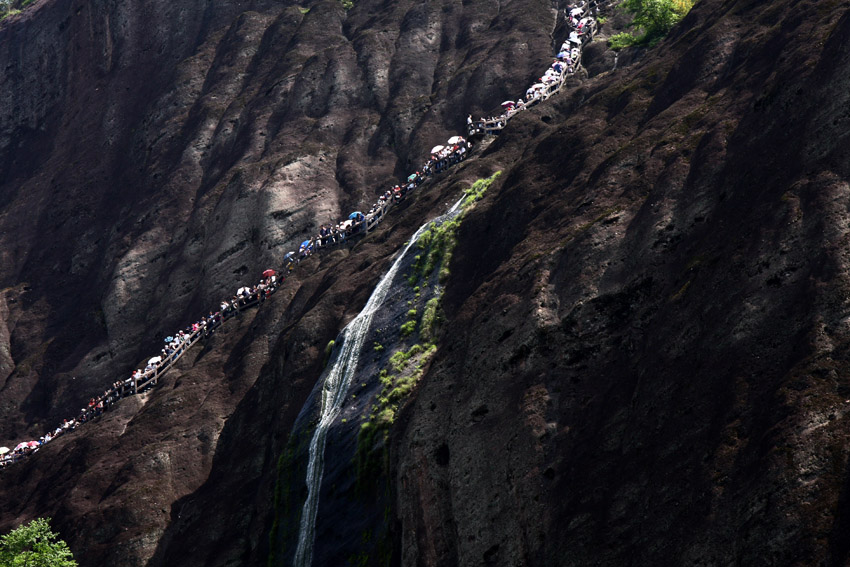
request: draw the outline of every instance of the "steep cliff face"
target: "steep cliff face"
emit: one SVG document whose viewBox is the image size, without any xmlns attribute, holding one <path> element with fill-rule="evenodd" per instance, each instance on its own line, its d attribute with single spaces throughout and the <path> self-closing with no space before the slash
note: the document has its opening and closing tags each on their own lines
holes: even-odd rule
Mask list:
<svg viewBox="0 0 850 567">
<path fill-rule="evenodd" d="M 42 0 L 0 23 L 0 252 L 0 314 L 0 440 L 4 444 L 40 435 L 160 347 L 162 337 L 202 315 L 239 286 L 251 282 L 321 223 L 338 219 L 420 164 L 430 147 L 464 128 L 466 113 L 482 114 L 527 86 L 551 52 L 558 5 L 545 2 L 360 2 L 348 13 L 335 1 L 298 4 L 262 2 L 142 3 Z M 323 347 L 361 306 L 388 259 L 442 196 L 452 193 L 451 181 L 408 202 L 371 241 L 309 261 L 273 300 L 227 327 L 147 396 L 123 402 L 117 411 L 52 444 L 25 463 L 3 472 L 1 530 L 35 516 L 51 515 L 83 565 L 212 565 L 265 560 L 277 459 L 296 416 L 320 372 Z"/>
<path fill-rule="evenodd" d="M 272 300 L 227 325 L 157 387 L 1 474 L 0 531 L 35 516 L 51 515 L 83 565 L 253 565 L 266 560 L 278 462 L 296 417 L 321 371 L 324 347 L 365 302 L 378 276 L 424 217 L 474 180 L 500 169 L 505 173 L 462 225 L 443 304 L 447 319 L 438 350 L 391 434 L 394 561 L 405 565 L 721 564 L 841 564 L 847 561 L 847 408 L 847 292 L 848 189 L 846 116 L 850 25 L 847 3 L 702 1 L 662 45 L 611 73 L 602 53 L 589 81 L 521 116 L 485 151 L 403 204 L 377 232 L 354 247 L 311 258 Z M 154 350 L 164 335 L 196 318 L 280 257 L 320 223 L 339 218 L 418 164 L 429 147 L 462 129 L 466 113 L 486 113 L 524 90 L 550 55 L 558 5 L 545 2 L 377 2 L 361 0 L 347 13 L 337 2 L 153 4 L 43 0 L 0 24 L 0 280 L 0 441 L 40 434 Z"/>
<path fill-rule="evenodd" d="M 389 180 L 418 166 L 431 145 L 463 126 L 464 112 L 475 112 L 527 84 L 535 65 L 549 53 L 555 16 L 548 3 L 520 8 L 487 4 L 363 4 L 348 14 L 335 1 L 301 7 L 276 4 L 137 5 L 124 3 L 41 2 L 4 22 L 0 47 L 4 69 L 0 92 L 5 110 L 0 128 L 3 171 L 3 283 L 7 300 L 17 304 L 6 318 L 4 437 L 16 437 L 36 420 L 66 414 L 84 395 L 74 396 L 81 382 L 88 392 L 116 367 L 127 368 L 156 344 L 156 333 L 167 332 L 227 294 L 246 272 L 275 261 L 307 232 L 372 198 Z M 477 33 L 490 28 L 504 33 Z"/>
<path fill-rule="evenodd" d="M 590 81 L 553 105 L 517 118 L 484 157 L 523 156 L 463 225 L 446 299 L 450 331 L 406 413 L 405 425 L 395 442 L 395 483 L 403 565 L 845 564 L 848 559 L 847 522 L 849 380 L 847 308 L 848 178 L 847 98 L 849 13 L 846 4 L 701 1 L 665 42 L 631 68 Z"/>
</svg>

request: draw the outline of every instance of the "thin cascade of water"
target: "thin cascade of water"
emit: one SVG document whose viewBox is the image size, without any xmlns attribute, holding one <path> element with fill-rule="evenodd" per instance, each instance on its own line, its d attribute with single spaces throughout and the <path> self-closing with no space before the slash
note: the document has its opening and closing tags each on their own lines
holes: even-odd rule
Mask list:
<svg viewBox="0 0 850 567">
<path fill-rule="evenodd" d="M 324 468 L 324 458 L 325 444 L 329 427 L 340 413 L 353 375 L 357 367 L 362 346 L 374 315 L 385 299 L 395 276 L 406 254 L 435 219 L 423 224 L 416 232 L 379 282 L 362 311 L 346 327 L 336 342 L 342 346 L 326 375 L 320 394 L 320 416 L 310 443 L 306 481 L 308 494 L 303 507 L 299 530 L 298 542 L 293 563 L 294 567 L 310 567 L 312 563 L 318 502 Z M 463 197 L 442 216 L 449 217 L 458 213 Z"/>
</svg>

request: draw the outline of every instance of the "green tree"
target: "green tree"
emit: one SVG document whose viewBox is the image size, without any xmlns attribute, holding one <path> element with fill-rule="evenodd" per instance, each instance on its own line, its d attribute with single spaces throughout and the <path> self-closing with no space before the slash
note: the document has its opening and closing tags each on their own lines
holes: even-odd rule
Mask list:
<svg viewBox="0 0 850 567">
<path fill-rule="evenodd" d="M 66 543 L 62 540 L 49 527 L 50 518 L 38 518 L 26 525 L 22 525 L 0 538 L 0 567 L 77 567 L 77 563 L 74 559 Z"/>
<path fill-rule="evenodd" d="M 695 0 L 626 0 L 621 4 L 620 8 L 634 16 L 631 26 L 641 31 L 639 36 L 628 33 L 621 33 L 614 36 L 610 39 L 612 48 L 617 49 L 630 45 L 641 44 L 654 45 L 665 35 L 684 17 L 693 5 Z"/>
</svg>

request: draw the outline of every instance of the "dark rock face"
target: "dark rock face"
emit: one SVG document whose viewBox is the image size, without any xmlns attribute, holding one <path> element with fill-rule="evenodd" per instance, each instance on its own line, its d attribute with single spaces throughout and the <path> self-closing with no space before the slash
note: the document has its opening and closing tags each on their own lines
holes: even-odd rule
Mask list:
<svg viewBox="0 0 850 567">
<path fill-rule="evenodd" d="M 261 309 L 232 322 L 151 393 L 133 400 L 0 475 L 0 532 L 32 517 L 50 515 L 83 565 L 252 565 L 266 562 L 278 463 L 293 423 L 321 371 L 323 347 L 361 307 L 390 258 L 424 218 L 463 186 L 500 168 L 504 174 L 462 226 L 445 300 L 447 334 L 392 436 L 395 561 L 406 565 L 721 564 L 841 564 L 847 561 L 847 433 L 846 307 L 848 42 L 850 20 L 844 6 L 815 1 L 758 3 L 703 0 L 658 49 L 622 55 L 616 72 L 602 49 L 587 65 L 594 77 L 520 117 L 485 151 L 401 206 L 380 230 L 354 247 L 313 258 Z M 545 66 L 559 22 L 550 3 L 359 2 L 347 14 L 336 1 L 286 6 L 267 2 L 167 4 L 44 0 L 0 24 L 0 174 L 0 437 L 4 442 L 40 434 L 154 350 L 164 335 L 194 319 L 279 258 L 319 224 L 340 217 L 419 164 L 429 147 L 462 129 L 466 113 L 487 113 L 524 89 Z"/>
<path fill-rule="evenodd" d="M 237 287 L 250 282 L 322 222 L 337 220 L 422 162 L 429 147 L 462 130 L 467 112 L 481 114 L 524 87 L 550 54 L 557 7 L 547 3 L 361 2 L 347 14 L 335 0 L 299 5 L 259 1 L 180 4 L 42 0 L 0 24 L 0 251 L 0 314 L 0 440 L 3 444 L 40 435 L 160 347 L 162 337 L 203 315 Z M 265 558 L 277 461 L 291 426 L 320 371 L 322 348 L 360 307 L 390 256 L 449 189 L 442 185 L 406 204 L 372 241 L 310 261 L 275 299 L 227 328 L 148 396 L 123 403 L 119 410 L 42 450 L 26 463 L 2 473 L 0 531 L 34 516 L 50 515 L 83 565 L 209 565 L 262 562 Z"/>
<path fill-rule="evenodd" d="M 848 12 L 814 2 L 794 5 L 702 1 L 662 45 L 626 70 L 590 81 L 549 108 L 518 118 L 490 149 L 488 160 L 521 153 L 525 159 L 509 168 L 500 186 L 464 224 L 446 299 L 451 332 L 408 410 L 405 430 L 396 438 L 396 486 L 403 565 L 845 564 L 849 556 L 846 542 L 848 374 L 843 353 L 848 342 L 846 253 L 848 196 L 847 139 L 841 107 L 846 108 Z"/>
</svg>

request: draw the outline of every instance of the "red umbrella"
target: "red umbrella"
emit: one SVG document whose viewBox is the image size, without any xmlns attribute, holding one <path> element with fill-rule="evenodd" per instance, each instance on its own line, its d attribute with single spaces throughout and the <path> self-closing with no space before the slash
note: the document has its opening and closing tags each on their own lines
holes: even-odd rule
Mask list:
<svg viewBox="0 0 850 567">
<path fill-rule="evenodd" d="M 276 271 L 272 269 L 266 269 L 262 274 L 263 278 L 268 278 L 272 276 L 276 275 Z"/>
</svg>

